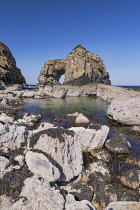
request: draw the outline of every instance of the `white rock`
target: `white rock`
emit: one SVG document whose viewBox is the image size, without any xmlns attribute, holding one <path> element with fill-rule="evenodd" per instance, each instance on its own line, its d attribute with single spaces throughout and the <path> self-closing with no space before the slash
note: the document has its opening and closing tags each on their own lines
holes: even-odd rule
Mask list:
<svg viewBox="0 0 140 210">
<path fill-rule="evenodd" d="M 6 98 L 4 98 L 1 102 L 0 104 L 4 106 L 8 104 L 9 102 L 10 101 Z"/>
<path fill-rule="evenodd" d="M 68 210 L 95 210 L 95 209 L 92 204 L 88 201 L 84 200 L 80 201 L 75 201 L 75 199 L 73 195 L 72 194 L 68 194 L 66 197 L 65 209 Z"/>
<path fill-rule="evenodd" d="M 4 113 L 3 112 L 0 116 L 0 121 L 4 122 L 5 123 L 13 123 L 14 121 L 13 117 L 10 117 Z"/>
<path fill-rule="evenodd" d="M 35 96 L 36 92 L 34 91 L 24 91 L 23 95 L 22 96 L 22 97 L 29 98 L 33 98 Z"/>
<path fill-rule="evenodd" d="M 28 166 L 30 171 L 35 175 L 38 177 L 42 177 L 42 178 L 47 180 L 48 182 L 52 182 L 58 180 L 60 176 L 60 172 L 59 172 L 58 168 L 57 168 L 53 165 L 52 164 L 45 155 L 44 155 L 40 153 L 28 151 L 26 154 L 25 158 L 27 165 Z"/>
<path fill-rule="evenodd" d="M 19 199 L 16 203 L 14 203 L 11 209 L 14 210 L 20 210 L 18 209 L 26 210 L 30 210 L 28 209 L 35 210 L 58 210 L 63 210 L 64 208 L 64 199 L 62 195 L 60 194 L 58 190 L 55 190 L 46 185 L 45 183 L 39 180 L 34 177 L 30 178 L 29 178 L 24 181 L 24 186 L 22 191 L 20 195 L 27 198 L 27 200 L 23 199 L 24 198 Z"/>
<path fill-rule="evenodd" d="M 95 129 L 86 129 L 82 127 L 72 127 L 68 130 L 73 130 L 75 133 L 76 134 L 75 139 L 78 139 L 80 141 L 83 152 L 85 150 L 91 151 L 93 149 L 98 149 L 102 148 L 105 141 L 107 137 L 109 131 L 109 127 L 105 126 L 101 126 L 101 129 L 96 131 Z"/>
<path fill-rule="evenodd" d="M 2 156 L 0 156 L 0 178 L 2 178 L 6 173 L 11 171 L 11 170 L 15 168 L 15 169 L 19 169 L 21 167 L 19 166 L 14 166 L 10 165 L 10 164 L 8 159 Z"/>
<path fill-rule="evenodd" d="M 3 173 L 8 166 L 9 168 L 9 160 L 6 158 L 2 156 L 0 156 L 0 178 L 2 178 Z"/>
<path fill-rule="evenodd" d="M 33 125 L 41 119 L 41 115 L 37 114 L 29 114 L 27 113 L 23 116 L 23 120 L 25 120 L 26 124 L 31 125 Z"/>
<path fill-rule="evenodd" d="M 44 131 L 44 134 L 40 135 L 40 137 L 34 147 L 32 148 L 41 150 L 51 156 L 58 165 L 61 172 L 61 176 L 59 180 L 62 181 L 68 181 L 81 173 L 83 165 L 83 160 L 81 146 L 79 140 L 74 138 L 74 132 L 61 128 L 53 128 Z"/>
<path fill-rule="evenodd" d="M 1 195 L 0 198 L 0 210 L 10 210 L 12 205 L 12 202 L 10 197 L 3 195 Z"/>
<path fill-rule="evenodd" d="M 140 97 L 135 97 L 137 98 L 133 98 L 125 100 L 114 100 L 108 108 L 107 112 L 108 116 L 111 120 L 115 120 L 116 122 L 121 123 L 125 125 L 140 125 Z"/>
<path fill-rule="evenodd" d="M 50 123 L 42 122 L 39 127 L 35 130 L 33 131 L 37 132 L 51 128 L 55 128 L 55 126 L 54 125 Z"/>
<path fill-rule="evenodd" d="M 67 114 L 67 116 L 72 117 L 78 117 L 80 113 L 76 112 L 75 113 L 69 114 Z"/>
<path fill-rule="evenodd" d="M 81 113 L 80 112 L 79 116 L 76 117 L 75 122 L 78 124 L 85 123 L 89 123 L 90 122 L 88 118 L 86 117 Z"/>
<path fill-rule="evenodd" d="M 28 133 L 27 129 L 23 126 L 12 125 L 8 124 L 2 125 L 0 122 L 0 145 L 1 149 L 5 152 L 9 151 L 7 150 L 9 149 L 16 150 L 14 149 L 19 148 L 21 147 L 21 143 L 26 143 L 27 139 Z"/>
<path fill-rule="evenodd" d="M 21 167 L 24 163 L 24 156 L 23 155 L 19 155 L 15 157 L 15 159 L 19 164 Z"/>
<path fill-rule="evenodd" d="M 106 210 L 112 210 L 110 209 L 115 210 L 139 210 L 140 208 L 140 202 L 128 201 L 116 201 L 118 202 L 113 202 L 109 203 L 108 208 L 107 206 Z"/>
</svg>

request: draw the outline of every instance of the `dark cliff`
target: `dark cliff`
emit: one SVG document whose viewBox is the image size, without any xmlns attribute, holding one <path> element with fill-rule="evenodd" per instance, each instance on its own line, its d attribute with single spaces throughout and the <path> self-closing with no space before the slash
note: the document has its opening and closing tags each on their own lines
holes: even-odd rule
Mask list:
<svg viewBox="0 0 140 210">
<path fill-rule="evenodd" d="M 26 81 L 23 75 L 22 74 L 20 69 L 16 66 L 16 62 L 15 59 L 12 54 L 10 50 L 6 45 L 1 42 L 0 43 L 0 83 L 5 85 L 14 84 L 26 84 Z"/>
</svg>

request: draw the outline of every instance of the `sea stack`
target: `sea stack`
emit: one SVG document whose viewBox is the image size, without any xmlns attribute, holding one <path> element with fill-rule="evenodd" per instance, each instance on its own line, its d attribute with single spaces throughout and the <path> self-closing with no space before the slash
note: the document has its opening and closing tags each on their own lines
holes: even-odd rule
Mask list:
<svg viewBox="0 0 140 210">
<path fill-rule="evenodd" d="M 10 50 L 6 45 L 1 42 L 0 43 L 0 82 L 2 85 L 19 84 L 26 84 L 26 80 L 25 79 L 21 72 L 21 71 L 16 65 L 16 61 Z"/>
<path fill-rule="evenodd" d="M 80 45 L 77 45 L 68 55 L 65 59 L 50 60 L 46 62 L 42 68 L 39 76 L 38 79 L 40 85 L 60 84 L 59 81 L 62 75 L 65 75 L 64 85 L 83 85 L 91 83 L 101 83 L 110 85 L 112 83 L 109 79 L 109 74 L 106 70 L 106 68 L 104 64 L 103 65 L 103 60 L 97 55 L 93 54 L 93 53 L 86 50 L 87 49 Z"/>
</svg>

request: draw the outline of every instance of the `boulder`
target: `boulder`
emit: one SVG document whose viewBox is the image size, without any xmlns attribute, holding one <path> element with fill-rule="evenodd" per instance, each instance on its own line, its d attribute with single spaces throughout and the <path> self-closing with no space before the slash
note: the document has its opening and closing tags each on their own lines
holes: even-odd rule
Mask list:
<svg viewBox="0 0 140 210">
<path fill-rule="evenodd" d="M 1 42 L 0 43 L 0 79 L 2 84 L 7 84 L 5 85 L 12 84 L 26 84 L 26 81 L 22 74 L 20 69 L 16 66 L 16 62 L 15 59 L 12 54 L 10 50 L 6 45 Z"/>
<path fill-rule="evenodd" d="M 25 113 L 23 117 L 23 119 L 18 119 L 15 123 L 15 124 L 19 124 L 31 126 L 34 126 L 36 122 L 37 123 L 41 118 L 41 115 L 37 114 L 35 114 Z"/>
<path fill-rule="evenodd" d="M 129 153 L 129 151 L 131 147 L 130 143 L 126 140 L 126 138 L 121 135 L 113 135 L 111 138 L 106 141 L 105 146 L 110 152 L 121 154 L 125 154 Z"/>
<path fill-rule="evenodd" d="M 36 93 L 35 91 L 24 91 L 22 95 L 23 98 L 34 98 L 34 97 Z"/>
<path fill-rule="evenodd" d="M 134 169 L 131 169 L 125 172 L 120 176 L 119 177 L 120 180 L 122 184 L 128 187 L 133 189 L 137 189 L 139 187 L 140 181 L 140 170 L 136 168 L 132 168 Z"/>
<path fill-rule="evenodd" d="M 75 122 L 78 124 L 83 124 L 81 123 L 88 124 L 90 122 L 88 118 L 81 113 L 76 117 Z"/>
<path fill-rule="evenodd" d="M 77 176 L 81 173 L 82 169 L 83 161 L 82 152 L 80 143 L 78 139 L 74 138 L 75 135 L 73 131 L 68 130 L 61 128 L 48 128 L 50 129 L 39 131 L 41 132 L 35 133 L 34 133 L 32 137 L 30 139 L 30 149 L 32 148 L 36 150 L 42 151 L 43 155 L 44 153 L 54 166 L 60 169 L 59 170 L 61 174 L 59 181 L 68 181 Z"/>
<path fill-rule="evenodd" d="M 90 164 L 89 167 L 90 172 L 93 172 L 91 173 L 96 172 L 100 172 L 104 177 L 105 175 L 106 179 L 110 180 L 110 173 L 109 169 L 107 165 L 104 161 L 100 160 L 96 161 Z"/>
<path fill-rule="evenodd" d="M 13 123 L 14 122 L 14 118 L 13 117 L 9 117 L 7 114 L 3 113 L 0 115 L 0 121 L 4 123 Z"/>
<path fill-rule="evenodd" d="M 91 151 L 92 156 L 100 160 L 102 160 L 106 162 L 109 162 L 111 159 L 111 154 L 109 153 L 110 152 L 105 149 L 96 149 L 98 150 L 94 149 L 92 150 Z"/>
<path fill-rule="evenodd" d="M 68 194 L 66 197 L 65 209 L 68 210 L 95 210 L 94 206 L 89 201 L 85 200 L 79 201 L 75 201 L 75 199 L 73 195 L 72 194 Z"/>
<path fill-rule="evenodd" d="M 86 129 L 82 127 L 72 127 L 68 130 L 70 130 L 74 131 L 76 135 L 75 138 L 76 139 L 78 139 L 81 144 L 81 147 L 84 152 L 84 150 L 89 151 L 91 151 L 93 149 L 98 149 L 102 148 L 107 137 L 109 131 L 109 127 L 105 126 L 101 126 L 101 129 L 96 131 L 95 129 Z"/>
<path fill-rule="evenodd" d="M 20 148 L 21 146 L 21 144 L 26 144 L 27 142 L 28 133 L 27 129 L 23 126 L 21 126 L 6 124 L 4 125 L 0 123 L 0 147 L 2 151 L 7 152 L 8 152 L 9 149 L 15 150 L 16 148 Z"/>
<path fill-rule="evenodd" d="M 57 168 L 53 165 L 52 164 L 45 155 L 44 155 L 40 153 L 29 151 L 26 154 L 25 158 L 26 162 L 26 163 L 29 169 L 35 176 L 40 177 L 41 177 L 49 182 L 53 182 L 59 179 L 60 177 L 60 173 L 58 169 L 59 168 Z"/>
<path fill-rule="evenodd" d="M 123 210 L 121 209 L 126 210 L 136 210 L 140 209 L 140 203 L 139 202 L 129 201 L 116 201 L 118 202 L 113 202 L 109 203 L 108 207 L 104 210 Z"/>
<path fill-rule="evenodd" d="M 107 113 L 109 119 L 118 123 L 120 123 L 124 125 L 140 125 L 140 105 L 139 100 L 140 102 L 140 97 L 135 97 L 137 98 L 128 98 L 124 100 L 114 100 L 108 108 Z"/>
<path fill-rule="evenodd" d="M 50 209 L 63 210 L 64 208 L 64 199 L 62 195 L 60 194 L 59 190 L 55 190 L 54 188 L 50 188 L 49 185 L 41 180 L 36 179 L 38 178 L 33 177 L 31 178 L 27 178 L 24 182 L 24 186 L 20 195 L 21 197 L 18 201 L 13 204 L 11 209 L 14 210 L 25 209 L 23 210 L 35 209 L 39 209 L 43 210 Z"/>
</svg>

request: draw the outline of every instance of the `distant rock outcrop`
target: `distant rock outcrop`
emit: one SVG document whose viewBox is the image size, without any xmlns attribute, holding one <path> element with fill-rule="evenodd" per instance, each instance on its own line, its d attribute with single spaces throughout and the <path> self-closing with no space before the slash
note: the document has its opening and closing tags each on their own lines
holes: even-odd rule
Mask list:
<svg viewBox="0 0 140 210">
<path fill-rule="evenodd" d="M 106 68 L 104 64 L 103 65 L 103 60 L 99 56 L 92 53 L 86 50 L 83 46 L 79 45 L 72 50 L 65 59 L 50 60 L 46 62 L 41 70 L 40 74 L 38 78 L 39 84 L 47 85 L 48 84 L 59 84 L 59 80 L 62 75 L 65 74 L 65 77 L 64 84 L 76 85 L 80 85 L 90 83 L 101 83 L 108 84 L 110 85 L 111 83 L 109 79 L 109 74 L 110 73 L 106 72 Z"/>
<path fill-rule="evenodd" d="M 17 66 L 16 68 L 16 63 L 15 59 L 12 54 L 10 50 L 6 45 L 1 42 L 0 43 L 0 83 L 5 85 L 14 84 L 26 84 L 26 81 L 22 74 L 20 69 Z"/>
</svg>

